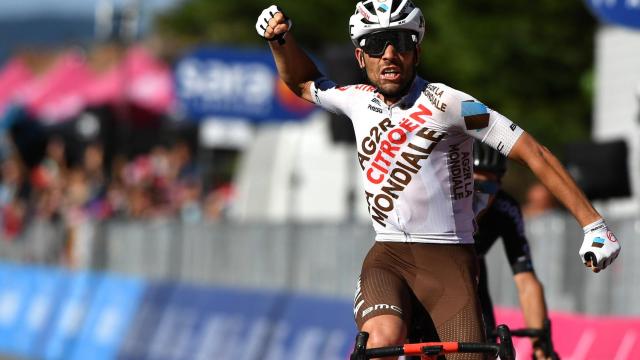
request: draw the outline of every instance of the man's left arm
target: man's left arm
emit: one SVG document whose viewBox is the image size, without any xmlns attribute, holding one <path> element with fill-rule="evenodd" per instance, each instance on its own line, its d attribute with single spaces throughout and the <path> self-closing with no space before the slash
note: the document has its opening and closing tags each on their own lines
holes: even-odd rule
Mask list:
<svg viewBox="0 0 640 360">
<path fill-rule="evenodd" d="M 585 226 L 603 217 L 597 212 L 557 158 L 548 149 L 537 142 L 532 136 L 525 132 L 520 137 L 511 150 L 509 157 L 528 166 L 535 175 L 574 216 L 581 226 Z"/>
<path fill-rule="evenodd" d="M 509 157 L 529 167 L 536 176 L 567 209 L 573 215 L 583 228 L 585 236 L 580 252 L 583 262 L 595 272 L 599 272 L 611 263 L 617 257 L 620 250 L 620 246 L 616 238 L 606 225 L 602 217 L 595 209 L 557 158 L 545 147 L 540 144 L 528 133 L 524 132 L 518 139 L 509 153 Z M 588 252 L 596 256 L 595 262 L 584 258 Z"/>
</svg>

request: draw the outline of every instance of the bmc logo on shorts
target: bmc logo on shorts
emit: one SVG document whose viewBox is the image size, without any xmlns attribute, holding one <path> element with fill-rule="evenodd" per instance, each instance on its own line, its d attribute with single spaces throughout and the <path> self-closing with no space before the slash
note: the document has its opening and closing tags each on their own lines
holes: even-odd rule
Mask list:
<svg viewBox="0 0 640 360">
<path fill-rule="evenodd" d="M 385 304 L 377 304 L 367 308 L 362 311 L 362 316 L 363 318 L 369 314 L 370 313 L 375 311 L 386 310 L 392 310 L 400 314 L 402 314 L 402 310 L 398 306 Z"/>
</svg>

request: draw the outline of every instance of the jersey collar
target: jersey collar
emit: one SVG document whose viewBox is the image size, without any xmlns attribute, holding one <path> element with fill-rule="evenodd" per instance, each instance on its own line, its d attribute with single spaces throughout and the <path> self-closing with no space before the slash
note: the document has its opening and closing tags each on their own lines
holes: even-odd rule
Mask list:
<svg viewBox="0 0 640 360">
<path fill-rule="evenodd" d="M 401 98 L 395 103 L 389 106 L 389 109 L 395 108 L 406 109 L 411 108 L 419 97 L 423 89 L 427 86 L 428 82 L 420 77 L 416 75 L 413 82 L 406 95 Z M 382 100 L 381 96 L 376 89 L 375 96 L 381 100 Z"/>
</svg>

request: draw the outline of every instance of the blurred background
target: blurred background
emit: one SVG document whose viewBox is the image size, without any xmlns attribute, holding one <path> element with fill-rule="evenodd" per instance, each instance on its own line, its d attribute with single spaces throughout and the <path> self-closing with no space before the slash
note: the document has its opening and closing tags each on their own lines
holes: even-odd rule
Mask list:
<svg viewBox="0 0 640 360">
<path fill-rule="evenodd" d="M 296 98 L 278 78 L 267 44 L 254 32 L 258 14 L 271 3 L 255 0 L 2 0 L 0 12 L 0 355 L 15 359 L 347 359 L 355 334 L 350 301 L 363 257 L 374 239 L 361 185 L 350 120 L 329 114 Z M 640 350 L 640 270 L 633 262 L 640 259 L 640 135 L 640 1 L 438 1 L 414 0 L 425 14 L 427 25 L 419 72 L 426 80 L 444 83 L 471 94 L 525 128 L 558 155 L 622 241 L 623 253 L 614 265 L 598 275 L 587 273 L 576 254 L 582 237 L 580 227 L 522 167 L 511 163 L 504 186 L 521 201 L 537 273 L 545 286 L 558 353 L 568 359 L 633 359 Z M 293 34 L 326 74 L 341 84 L 361 82 L 346 27 L 356 1 L 333 0 L 283 1 L 278 3 L 294 21 Z M 502 246 L 494 246 L 489 256 L 490 284 L 499 319 L 521 327 L 516 292 Z M 515 342 L 522 360 L 530 352 L 527 342 Z"/>
</svg>

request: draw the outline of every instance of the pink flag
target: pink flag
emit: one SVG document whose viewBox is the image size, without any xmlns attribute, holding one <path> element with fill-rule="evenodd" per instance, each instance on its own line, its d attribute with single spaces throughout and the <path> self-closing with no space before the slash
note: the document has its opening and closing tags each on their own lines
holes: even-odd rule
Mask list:
<svg viewBox="0 0 640 360">
<path fill-rule="evenodd" d="M 129 50 L 125 59 L 124 64 L 128 82 L 126 95 L 129 102 L 154 113 L 162 114 L 170 111 L 174 103 L 174 89 L 171 71 L 168 65 L 156 59 L 142 46 L 136 46 Z"/>
<path fill-rule="evenodd" d="M 24 88 L 20 95 L 20 99 L 31 115 L 48 123 L 54 123 L 66 120 L 78 115 L 86 107 L 86 98 L 84 90 L 96 77 L 88 67 L 83 57 L 73 52 L 69 52 L 62 55 L 49 71 Z"/>
<path fill-rule="evenodd" d="M 96 106 L 103 105 L 114 105 L 124 100 L 124 95 L 127 81 L 122 67 L 119 63 L 106 72 L 97 76 L 94 81 L 88 84 L 84 91 L 88 105 Z"/>
<path fill-rule="evenodd" d="M 174 103 L 174 89 L 171 71 L 168 65 L 154 58 L 144 47 L 138 46 L 130 48 L 121 63 L 99 76 L 90 84 L 86 87 L 85 92 L 87 100 L 90 105 L 118 104 L 123 105 L 134 105 L 152 113 L 163 114 L 170 111 Z"/>
</svg>

